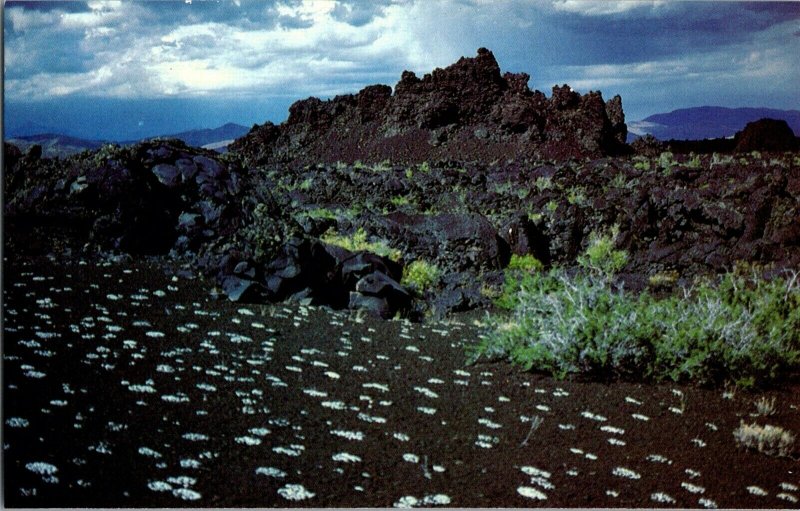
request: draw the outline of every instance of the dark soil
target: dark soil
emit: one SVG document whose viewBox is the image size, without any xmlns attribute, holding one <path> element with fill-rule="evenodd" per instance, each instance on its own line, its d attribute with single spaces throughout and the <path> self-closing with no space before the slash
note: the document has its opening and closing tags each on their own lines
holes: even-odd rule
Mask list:
<svg viewBox="0 0 800 511">
<path fill-rule="evenodd" d="M 562 381 L 522 372 L 503 362 L 464 367 L 464 346 L 477 340 L 480 330 L 463 317 L 429 324 L 376 320 L 353 313 L 293 305 L 238 305 L 211 298 L 203 281 L 167 275 L 160 267 L 141 263 L 54 262 L 44 257 L 24 258 L 8 254 L 3 266 L 3 455 L 5 505 L 15 507 L 157 506 L 248 507 L 384 507 L 406 504 L 470 507 L 799 507 L 800 465 L 796 459 L 771 457 L 737 448 L 732 433 L 742 420 L 800 431 L 800 385 L 794 383 L 762 395 L 673 385 L 607 384 Z M 775 415 L 754 417 L 756 399 L 775 396 Z M 314 496 L 294 501 L 281 496 L 290 485 L 301 485 Z M 534 488 L 542 499 L 523 497 L 520 488 Z M 359 440 L 338 436 L 343 432 L 361 433 Z M 539 429 L 531 430 L 530 417 L 542 419 Z M 653 500 L 660 492 L 670 497 L 663 504 Z M 622 468 L 634 472 L 635 479 L 624 478 Z"/>
</svg>

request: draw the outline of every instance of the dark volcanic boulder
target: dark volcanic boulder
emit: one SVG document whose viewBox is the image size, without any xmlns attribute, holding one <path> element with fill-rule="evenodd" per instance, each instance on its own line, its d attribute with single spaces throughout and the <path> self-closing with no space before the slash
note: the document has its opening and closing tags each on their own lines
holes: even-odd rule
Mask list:
<svg viewBox="0 0 800 511">
<path fill-rule="evenodd" d="M 461 214 L 449 213 L 434 215 L 413 215 L 397 212 L 388 215 L 382 219 L 379 228 L 381 234 L 394 241 L 396 246 L 408 246 L 408 251 L 420 258 L 434 262 L 446 271 L 456 271 L 503 268 L 511 257 L 508 243 L 498 235 L 491 223 L 480 214 Z"/>
<path fill-rule="evenodd" d="M 85 228 L 83 243 L 90 242 L 96 247 L 138 254 L 156 255 L 168 253 L 173 249 L 181 253 L 197 250 L 211 237 L 229 234 L 238 228 L 241 212 L 232 205 L 240 202 L 235 199 L 242 190 L 239 168 L 234 164 L 220 161 L 218 155 L 201 149 L 191 148 L 179 140 L 156 139 L 126 147 L 106 146 L 96 151 L 83 153 L 61 160 L 52 160 L 17 156 L 10 150 L 5 151 L 15 163 L 13 168 L 6 167 L 5 214 L 13 216 L 36 216 Z"/>
<path fill-rule="evenodd" d="M 255 127 L 245 136 L 235 141 L 228 149 L 243 155 L 249 164 L 274 163 L 314 164 L 322 162 L 379 162 L 387 159 L 406 162 L 461 160 L 482 161 L 535 158 L 559 159 L 593 157 L 620 152 L 623 148 L 627 132 L 620 96 L 604 102 L 600 91 L 581 95 L 566 86 L 554 88 L 550 100 L 542 92 L 529 90 L 527 73 L 502 73 L 492 51 L 481 47 L 474 58 L 463 57 L 444 69 L 436 69 L 420 78 L 406 70 L 392 92 L 387 85 L 370 85 L 354 95 L 341 95 L 327 101 L 311 98 L 296 102 L 290 107 L 287 121 L 277 126 L 270 123 Z"/>
<path fill-rule="evenodd" d="M 765 118 L 754 122 L 748 123 L 744 129 L 736 134 L 734 138 L 735 144 L 735 150 L 739 152 L 762 151 L 785 151 L 796 150 L 798 147 L 798 142 L 792 130 L 785 120 L 778 120 Z"/>
<path fill-rule="evenodd" d="M 350 293 L 349 308 L 366 310 L 385 319 L 391 318 L 399 311 L 409 309 L 412 300 L 410 294 L 397 282 L 383 273 L 376 271 L 361 278 L 356 284 L 355 291 Z"/>
</svg>

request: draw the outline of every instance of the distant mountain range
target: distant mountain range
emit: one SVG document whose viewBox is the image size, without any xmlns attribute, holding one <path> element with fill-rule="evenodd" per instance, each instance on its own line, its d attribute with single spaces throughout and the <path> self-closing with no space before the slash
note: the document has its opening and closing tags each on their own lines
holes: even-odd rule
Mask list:
<svg viewBox="0 0 800 511">
<path fill-rule="evenodd" d="M 765 108 L 732 108 L 705 106 L 701 107 L 679 109 L 671 112 L 652 115 L 642 120 L 628 122 L 629 141 L 639 136 L 650 134 L 661 140 L 701 140 L 709 138 L 723 138 L 730 137 L 745 127 L 747 123 L 764 118 L 781 119 L 787 122 L 796 135 L 800 135 L 800 110 L 781 110 Z"/>
<path fill-rule="evenodd" d="M 105 141 L 83 139 L 52 133 L 41 134 L 16 137 L 4 140 L 19 147 L 23 151 L 27 151 L 32 145 L 40 145 L 42 149 L 42 156 L 50 158 L 58 157 L 62 158 L 86 150 L 94 150 L 109 142 Z M 206 148 L 224 153 L 230 143 L 249 132 L 249 128 L 233 123 L 228 123 L 222 126 L 211 129 L 198 129 L 155 137 L 147 137 L 147 139 L 158 138 L 175 138 L 184 141 L 187 145 Z M 120 145 L 128 145 L 136 143 L 141 140 L 133 140 L 122 142 L 115 142 Z"/>
</svg>

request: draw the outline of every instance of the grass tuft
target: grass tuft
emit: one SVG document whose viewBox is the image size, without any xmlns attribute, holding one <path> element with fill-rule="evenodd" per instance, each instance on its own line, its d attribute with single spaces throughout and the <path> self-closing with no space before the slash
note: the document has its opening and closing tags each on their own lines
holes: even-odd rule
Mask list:
<svg viewBox="0 0 800 511">
<path fill-rule="evenodd" d="M 334 230 L 330 230 L 323 235 L 320 239 L 325 243 L 341 247 L 354 252 L 365 251 L 373 253 L 383 257 L 387 257 L 394 261 L 400 261 L 403 252 L 390 246 L 386 240 L 378 239 L 368 240 L 367 233 L 363 228 L 359 228 L 357 231 L 350 235 L 342 235 Z"/>
<path fill-rule="evenodd" d="M 795 435 L 781 427 L 769 425 L 762 426 L 755 423 L 747 425 L 742 421 L 739 426 L 733 433 L 735 439 L 738 445 L 750 449 L 755 449 L 765 454 L 772 456 L 786 457 L 792 455 L 794 449 Z"/>
</svg>

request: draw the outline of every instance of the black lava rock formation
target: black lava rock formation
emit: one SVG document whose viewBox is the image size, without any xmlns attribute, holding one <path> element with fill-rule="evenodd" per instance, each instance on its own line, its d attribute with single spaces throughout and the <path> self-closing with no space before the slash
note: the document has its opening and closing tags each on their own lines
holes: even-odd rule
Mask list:
<svg viewBox="0 0 800 511">
<path fill-rule="evenodd" d="M 316 163 L 393 161 L 411 163 L 454 160 L 487 162 L 511 158 L 558 159 L 596 157 L 617 153 L 624 149 L 627 132 L 620 96 L 604 102 L 600 91 L 580 95 L 567 85 L 554 87 L 550 98 L 540 91 L 531 91 L 528 86 L 528 73 L 502 73 L 491 51 L 481 47 L 474 58 L 461 58 L 458 62 L 420 78 L 406 70 L 393 90 L 385 85 L 368 86 L 355 95 L 340 95 L 326 102 L 314 97 L 292 104 L 287 122 L 277 125 L 270 123 L 253 127 L 249 134 L 237 140 L 229 148 L 245 155 L 251 164 L 274 162 Z"/>
</svg>

